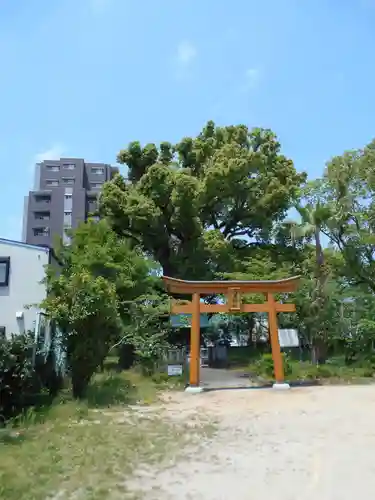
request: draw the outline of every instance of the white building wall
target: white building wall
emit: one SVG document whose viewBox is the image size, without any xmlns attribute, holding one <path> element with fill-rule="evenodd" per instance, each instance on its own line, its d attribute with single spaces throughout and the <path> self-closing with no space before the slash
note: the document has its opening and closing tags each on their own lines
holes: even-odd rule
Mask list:
<svg viewBox="0 0 375 500">
<path fill-rule="evenodd" d="M 22 333 L 34 329 L 35 321 L 39 308 L 34 306 L 29 309 L 25 307 L 32 304 L 38 304 L 46 297 L 46 287 L 41 282 L 45 276 L 45 270 L 44 266 L 49 263 L 49 250 L 42 247 L 37 247 L 32 245 L 0 239 L 0 257 L 10 257 L 9 287 L 0 286 L 0 326 L 6 327 L 6 336 L 10 337 L 12 333 L 15 334 Z"/>
</svg>

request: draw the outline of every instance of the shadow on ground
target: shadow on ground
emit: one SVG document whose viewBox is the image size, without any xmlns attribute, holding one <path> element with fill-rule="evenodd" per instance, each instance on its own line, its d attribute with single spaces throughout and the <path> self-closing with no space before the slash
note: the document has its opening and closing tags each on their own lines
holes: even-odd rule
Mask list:
<svg viewBox="0 0 375 500">
<path fill-rule="evenodd" d="M 250 389 L 255 390 L 271 388 L 273 384 L 270 382 L 265 382 L 263 383 L 253 378 L 247 373 L 224 369 L 201 367 L 201 384 L 205 392 L 206 391 L 229 390 L 239 390 Z M 290 382 L 289 383 L 291 387 L 308 387 L 321 385 L 320 381 L 303 380 Z"/>
<path fill-rule="evenodd" d="M 234 387 L 236 386 L 218 387 L 220 386 L 214 387 L 203 387 L 204 392 L 223 391 L 227 390 L 231 391 L 246 390 L 261 390 L 268 389 L 272 388 L 273 384 L 271 383 L 266 383 L 264 384 L 248 386 L 242 386 Z M 307 387 L 322 386 L 323 384 L 318 381 L 298 381 L 296 382 L 292 382 L 289 384 L 291 388 L 296 387 Z"/>
</svg>

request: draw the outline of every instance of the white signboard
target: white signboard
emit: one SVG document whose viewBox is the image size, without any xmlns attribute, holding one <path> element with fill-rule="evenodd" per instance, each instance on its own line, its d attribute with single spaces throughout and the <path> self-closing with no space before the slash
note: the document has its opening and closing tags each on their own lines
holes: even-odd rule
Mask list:
<svg viewBox="0 0 375 500">
<path fill-rule="evenodd" d="M 182 375 L 183 372 L 182 365 L 168 365 L 168 376 L 177 376 Z"/>
<path fill-rule="evenodd" d="M 278 332 L 280 346 L 281 348 L 290 347 L 298 347 L 299 345 L 299 341 L 298 330 L 294 329 L 279 329 Z"/>
</svg>

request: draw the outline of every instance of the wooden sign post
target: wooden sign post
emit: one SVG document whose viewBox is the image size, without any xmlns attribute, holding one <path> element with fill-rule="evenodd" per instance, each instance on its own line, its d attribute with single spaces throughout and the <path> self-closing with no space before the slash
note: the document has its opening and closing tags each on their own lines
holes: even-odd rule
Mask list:
<svg viewBox="0 0 375 500">
<path fill-rule="evenodd" d="M 298 288 L 299 276 L 281 280 L 269 281 L 187 281 L 163 276 L 164 282 L 169 292 L 176 295 L 192 295 L 192 301 L 186 301 L 182 304 L 172 300 L 171 314 L 191 314 L 190 361 L 190 375 L 188 392 L 201 392 L 200 381 L 200 313 L 221 313 L 264 312 L 268 313 L 271 346 L 274 366 L 275 380 L 274 388 L 280 389 L 289 388 L 289 384 L 285 384 L 283 364 L 278 335 L 277 312 L 295 312 L 295 305 L 290 303 L 284 304 L 275 301 L 274 294 L 292 292 Z M 242 304 L 242 294 L 261 293 L 266 297 L 266 302 L 259 304 Z M 206 304 L 200 301 L 201 297 L 216 294 L 227 296 L 227 304 Z"/>
</svg>

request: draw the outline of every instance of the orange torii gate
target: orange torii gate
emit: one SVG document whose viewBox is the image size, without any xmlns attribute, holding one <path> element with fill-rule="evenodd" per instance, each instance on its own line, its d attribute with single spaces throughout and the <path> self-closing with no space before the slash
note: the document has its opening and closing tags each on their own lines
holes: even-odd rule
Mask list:
<svg viewBox="0 0 375 500">
<path fill-rule="evenodd" d="M 274 294 L 292 292 L 297 289 L 300 277 L 298 276 L 280 280 L 268 281 L 189 281 L 163 276 L 163 280 L 169 293 L 179 295 L 192 295 L 192 301 L 186 301 L 181 305 L 172 299 L 171 308 L 171 314 L 191 314 L 190 363 L 190 377 L 188 391 L 193 392 L 200 392 L 200 334 L 200 313 L 219 313 L 264 312 L 268 313 L 271 346 L 274 365 L 275 379 L 274 388 L 290 388 L 284 381 L 284 372 L 278 334 L 277 313 L 282 312 L 295 312 L 295 305 L 290 303 L 280 303 L 275 301 Z M 266 302 L 259 304 L 243 304 L 242 299 L 242 294 L 258 293 L 265 294 Z M 200 301 L 201 297 L 216 294 L 224 295 L 228 298 L 226 304 L 206 304 Z"/>
</svg>

